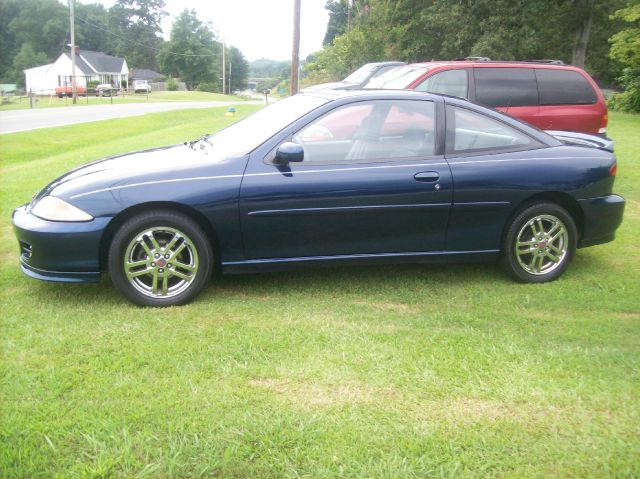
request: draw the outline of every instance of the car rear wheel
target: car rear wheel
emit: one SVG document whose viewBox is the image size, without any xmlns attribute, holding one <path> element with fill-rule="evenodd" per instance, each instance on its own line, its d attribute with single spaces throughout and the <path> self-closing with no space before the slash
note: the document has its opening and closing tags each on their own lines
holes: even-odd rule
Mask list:
<svg viewBox="0 0 640 479">
<path fill-rule="evenodd" d="M 195 221 L 184 215 L 170 211 L 157 211 L 142 214 L 129 219 L 115 234 L 109 250 L 109 272 L 115 286 L 129 299 L 138 305 L 147 306 L 167 306 L 183 304 L 193 299 L 202 289 L 211 276 L 213 264 L 213 255 L 211 246 L 205 234 Z"/>
<path fill-rule="evenodd" d="M 503 252 L 503 264 L 508 273 L 517 280 L 521 282 L 540 283 L 554 280 L 563 274 L 574 256 L 577 242 L 577 231 L 574 220 L 568 212 L 557 204 L 544 202 L 531 205 L 525 208 L 517 215 L 510 225 L 505 236 Z"/>
</svg>

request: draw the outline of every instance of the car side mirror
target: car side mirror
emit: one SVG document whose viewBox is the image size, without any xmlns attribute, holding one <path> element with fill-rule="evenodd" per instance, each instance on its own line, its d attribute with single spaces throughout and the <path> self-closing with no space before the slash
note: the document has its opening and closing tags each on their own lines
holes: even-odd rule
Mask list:
<svg viewBox="0 0 640 479">
<path fill-rule="evenodd" d="M 302 146 L 296 143 L 290 142 L 285 142 L 277 148 L 275 156 L 273 162 L 277 164 L 287 164 L 291 162 L 302 162 L 304 158 L 304 151 Z"/>
</svg>

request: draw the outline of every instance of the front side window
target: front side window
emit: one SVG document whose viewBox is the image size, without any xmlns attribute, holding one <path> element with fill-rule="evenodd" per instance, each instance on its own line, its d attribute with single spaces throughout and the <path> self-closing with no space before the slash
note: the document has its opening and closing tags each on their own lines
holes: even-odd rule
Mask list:
<svg viewBox="0 0 640 479">
<path fill-rule="evenodd" d="M 538 106 L 538 90 L 535 75 L 532 68 L 502 68 L 484 67 L 482 68 L 474 68 L 474 72 L 477 102 L 490 107 Z"/>
<path fill-rule="evenodd" d="M 315 162 L 330 163 L 380 161 L 407 158 L 422 158 L 435 155 L 435 108 L 433 102 L 418 100 L 377 100 L 357 103 L 338 108 L 312 122 L 293 136 L 292 141 L 302 145 L 304 149 L 304 162 Z"/>
<path fill-rule="evenodd" d="M 447 152 L 459 154 L 474 152 L 487 152 L 492 151 L 501 152 L 525 149 L 538 145 L 535 141 L 523 133 L 499 121 L 476 112 L 462 108 L 447 105 Z"/>
<path fill-rule="evenodd" d="M 468 74 L 466 69 L 455 69 L 451 70 L 446 70 L 435 74 L 429 77 L 415 88 L 415 90 L 439 94 L 443 94 L 466 98 L 468 97 Z"/>
</svg>

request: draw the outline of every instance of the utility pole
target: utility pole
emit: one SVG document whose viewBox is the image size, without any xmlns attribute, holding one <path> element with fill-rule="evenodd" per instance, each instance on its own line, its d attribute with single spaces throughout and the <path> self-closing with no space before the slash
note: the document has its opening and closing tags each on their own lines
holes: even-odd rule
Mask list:
<svg viewBox="0 0 640 479">
<path fill-rule="evenodd" d="M 76 68 L 76 55 L 74 19 L 74 8 L 75 0 L 69 0 L 70 24 L 71 55 L 72 69 L 72 98 L 73 104 L 76 104 L 77 100 Z"/>
<path fill-rule="evenodd" d="M 225 53 L 226 47 L 224 38 L 223 36 L 222 45 L 222 94 L 225 94 L 226 79 L 225 74 L 226 76 L 226 66 Z"/>
<path fill-rule="evenodd" d="M 294 95 L 298 93 L 299 81 L 299 53 L 300 31 L 300 0 L 294 0 L 294 9 L 293 42 L 291 72 L 291 94 Z"/>
</svg>

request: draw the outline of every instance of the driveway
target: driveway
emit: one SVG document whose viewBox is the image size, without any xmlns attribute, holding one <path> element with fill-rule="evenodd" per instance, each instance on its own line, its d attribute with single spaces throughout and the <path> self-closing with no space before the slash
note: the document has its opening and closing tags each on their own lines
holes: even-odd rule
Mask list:
<svg viewBox="0 0 640 479">
<path fill-rule="evenodd" d="M 186 109 L 206 108 L 244 104 L 259 104 L 264 103 L 259 101 L 249 102 L 230 102 L 215 101 L 211 102 L 174 102 L 152 103 L 135 103 L 81 106 L 17 110 L 0 111 L 0 134 L 4 134 L 67 125 L 140 115 L 173 110 Z"/>
</svg>

